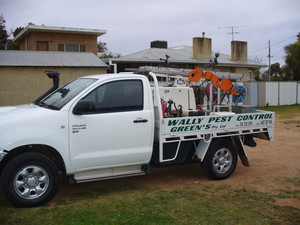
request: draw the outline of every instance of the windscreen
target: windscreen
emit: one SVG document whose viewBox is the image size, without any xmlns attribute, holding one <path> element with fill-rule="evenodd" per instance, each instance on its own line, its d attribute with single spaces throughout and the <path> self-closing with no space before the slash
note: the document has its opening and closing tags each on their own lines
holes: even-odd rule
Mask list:
<svg viewBox="0 0 300 225">
<path fill-rule="evenodd" d="M 69 102 L 77 95 L 86 88 L 90 85 L 96 81 L 96 79 L 82 78 L 73 81 L 58 89 L 46 97 L 37 104 L 41 106 L 48 108 L 55 109 L 59 110 Z"/>
</svg>

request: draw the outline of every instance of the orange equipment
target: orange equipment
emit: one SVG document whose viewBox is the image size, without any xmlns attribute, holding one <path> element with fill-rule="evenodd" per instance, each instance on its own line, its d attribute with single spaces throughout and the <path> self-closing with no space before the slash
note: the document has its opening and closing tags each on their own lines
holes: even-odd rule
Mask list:
<svg viewBox="0 0 300 225">
<path fill-rule="evenodd" d="M 236 89 L 231 81 L 227 78 L 221 79 L 221 80 L 213 73 L 209 71 L 204 72 L 198 67 L 197 67 L 189 73 L 188 80 L 191 82 L 197 82 L 202 78 L 204 78 L 211 81 L 214 87 L 219 88 L 225 92 L 226 93 L 232 95 L 239 95 L 239 93 Z"/>
</svg>

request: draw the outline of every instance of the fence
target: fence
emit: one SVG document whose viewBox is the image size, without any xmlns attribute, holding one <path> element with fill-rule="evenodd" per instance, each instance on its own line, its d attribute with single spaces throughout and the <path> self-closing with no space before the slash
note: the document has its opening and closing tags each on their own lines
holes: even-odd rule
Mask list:
<svg viewBox="0 0 300 225">
<path fill-rule="evenodd" d="M 257 106 L 268 106 L 266 105 L 272 106 L 287 105 L 300 104 L 300 82 L 245 82 L 244 84 L 248 91 L 247 97 L 244 104 L 247 104 Z"/>
</svg>

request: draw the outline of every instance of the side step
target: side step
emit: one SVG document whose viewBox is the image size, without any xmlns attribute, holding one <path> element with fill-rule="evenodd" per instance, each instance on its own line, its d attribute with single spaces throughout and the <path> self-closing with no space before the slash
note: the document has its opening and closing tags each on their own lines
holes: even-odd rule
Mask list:
<svg viewBox="0 0 300 225">
<path fill-rule="evenodd" d="M 140 165 L 138 166 L 134 166 L 120 167 L 105 169 L 100 169 L 87 171 L 75 173 L 74 176 L 75 183 L 79 183 L 93 181 L 111 179 L 133 176 L 149 174 L 151 171 L 151 169 L 149 165 L 145 165 L 141 166 Z"/>
</svg>

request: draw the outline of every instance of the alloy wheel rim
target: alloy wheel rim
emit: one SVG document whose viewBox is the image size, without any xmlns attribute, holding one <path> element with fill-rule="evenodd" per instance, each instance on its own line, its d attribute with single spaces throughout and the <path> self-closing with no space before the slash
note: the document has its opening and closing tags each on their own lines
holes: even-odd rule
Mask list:
<svg viewBox="0 0 300 225">
<path fill-rule="evenodd" d="M 213 167 L 215 171 L 216 172 L 220 174 L 226 173 L 231 167 L 233 160 L 232 153 L 226 148 L 220 148 L 215 154 L 213 158 Z"/>
<path fill-rule="evenodd" d="M 46 171 L 42 168 L 38 166 L 34 165 L 30 165 L 21 169 L 16 175 L 14 181 L 14 189 L 17 194 L 21 197 L 25 199 L 35 199 L 43 195 L 46 191 L 49 185 L 49 177 Z"/>
</svg>

